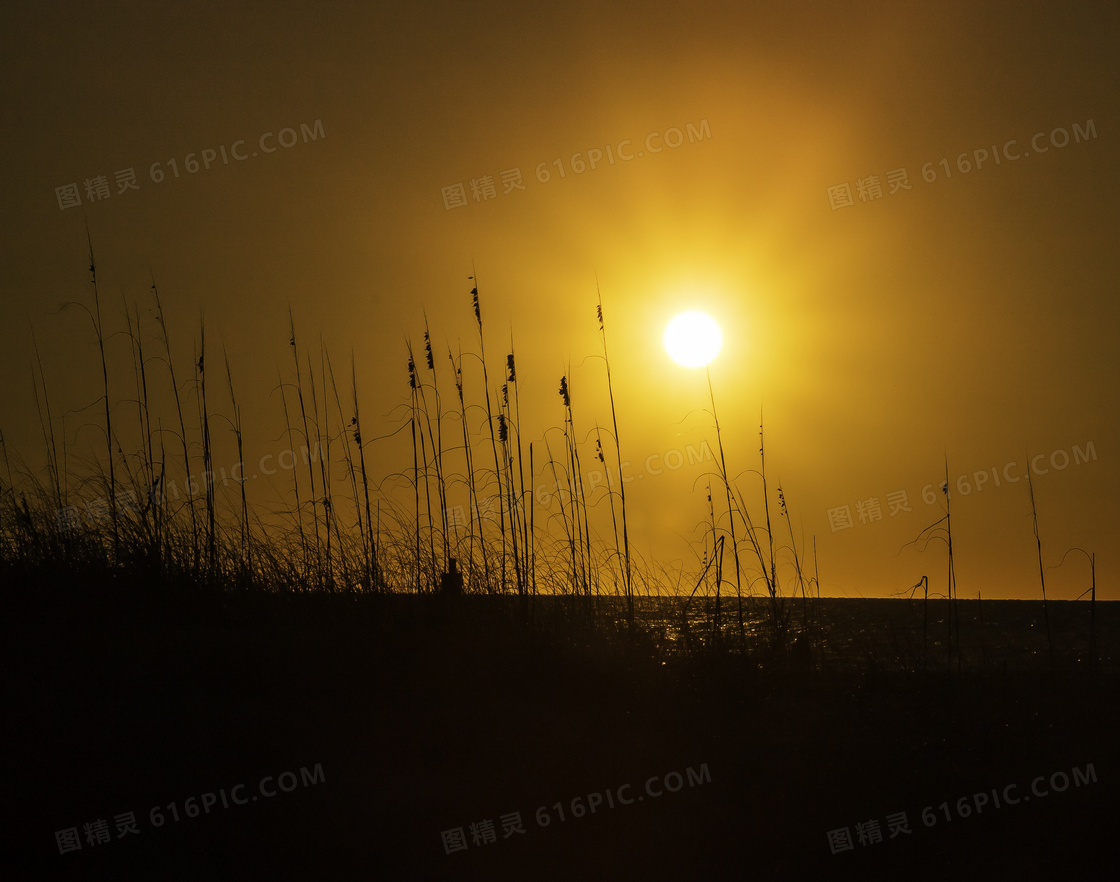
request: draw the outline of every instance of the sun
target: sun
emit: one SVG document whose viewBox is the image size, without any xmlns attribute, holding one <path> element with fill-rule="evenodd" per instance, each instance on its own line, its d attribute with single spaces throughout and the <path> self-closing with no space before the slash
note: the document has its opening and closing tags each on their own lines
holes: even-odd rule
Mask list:
<svg viewBox="0 0 1120 882">
<path fill-rule="evenodd" d="M 705 366 L 716 358 L 722 348 L 722 334 L 718 325 L 714 319 L 705 313 L 697 311 L 689 311 L 677 315 L 667 324 L 663 338 L 664 346 L 670 357 L 678 364 L 685 367 L 696 368 Z"/>
</svg>

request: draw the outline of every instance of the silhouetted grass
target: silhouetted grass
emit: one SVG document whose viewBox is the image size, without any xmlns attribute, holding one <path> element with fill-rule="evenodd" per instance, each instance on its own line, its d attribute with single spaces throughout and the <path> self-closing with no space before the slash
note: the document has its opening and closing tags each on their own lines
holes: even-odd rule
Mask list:
<svg viewBox="0 0 1120 882">
<path fill-rule="evenodd" d="M 793 646 L 802 668 L 824 665 L 837 648 L 828 646 L 821 614 L 819 578 L 807 575 L 781 485 L 776 499 L 789 534 L 792 579 L 779 573 L 767 480 L 764 436 L 760 425 L 761 520 L 752 516 L 743 492 L 730 480 L 710 376 L 709 387 L 725 509 L 717 513 L 708 487 L 709 524 L 695 572 L 660 573 L 656 561 L 643 561 L 630 546 L 625 488 L 620 486 L 621 518 L 608 480 L 609 540 L 596 531 L 581 469 L 586 443 L 576 431 L 570 370 L 560 379 L 562 454 L 554 457 L 543 432 L 550 469 L 560 489 L 548 504 L 536 500 L 533 441 L 526 473 L 519 377 L 511 339 L 501 386 L 491 389 L 477 279 L 471 292 L 480 352 L 449 354 L 451 377 L 436 370 L 432 330 L 424 317 L 424 374 L 408 343 L 408 416 L 396 428 L 412 438 L 412 466 L 398 467 L 368 448 L 390 436 L 369 439 L 361 428 L 356 365 L 352 357 L 352 415 L 347 419 L 326 348 L 321 344 L 319 370 L 298 343 L 295 321 L 289 308 L 290 380 L 278 383 L 287 441 L 321 453 L 304 457 L 306 485 L 294 455 L 287 506 L 272 510 L 250 500 L 243 474 L 233 494 L 222 491 L 215 473 L 215 420 L 228 423 L 240 462 L 244 458 L 245 436 L 228 353 L 224 363 L 231 411 L 227 417 L 208 397 L 205 323 L 200 324 L 193 377 L 185 388 L 179 384 L 165 317 L 155 284 L 150 287 L 162 356 L 147 359 L 139 309 L 124 307 L 133 376 L 112 378 L 91 246 L 92 322 L 99 350 L 104 407 L 105 458 L 83 465 L 68 453 L 65 418 L 58 433 L 36 343 L 35 388 L 45 452 L 45 467 L 14 466 L 1 437 L 6 478 L 0 479 L 0 567 L 9 576 L 26 579 L 38 573 L 76 584 L 91 576 L 128 583 L 150 580 L 150 591 L 204 589 L 275 594 L 318 592 L 434 595 L 456 559 L 467 595 L 520 597 L 526 608 L 544 595 L 560 598 L 559 606 L 613 628 L 615 609 L 598 601 L 620 599 L 628 631 L 651 633 L 637 614 L 638 601 L 686 586 L 660 642 L 668 648 L 784 657 Z M 120 422 L 110 391 L 134 388 L 136 450 L 124 452 Z M 623 466 L 601 297 L 597 306 L 617 467 Z M 933 623 L 925 616 L 920 646 L 907 637 L 902 668 L 925 669 Z M 733 566 L 738 615 L 729 635 L 723 608 L 728 568 Z M 151 387 L 165 381 L 171 392 L 167 430 Z M 962 629 L 950 614 L 941 647 L 951 659 Z M 949 544 L 950 610 L 956 605 L 948 511 L 944 530 Z M 74 500 L 90 487 L 109 495 L 80 508 Z M 466 522 L 453 523 L 449 513 L 462 493 L 466 500 Z M 164 437 L 170 431 L 181 449 L 176 464 L 167 459 Z M 197 423 L 187 424 L 183 388 L 195 397 Z M 870 667 L 881 663 L 882 648 L 857 652 Z M 596 423 L 594 458 L 605 466 L 602 432 Z M 496 509 L 483 513 L 480 496 L 495 487 Z M 480 467 L 479 447 L 489 447 L 494 469 Z M 450 378 L 459 407 L 443 406 Z M 790 603 L 800 593 L 800 624 L 795 626 Z M 744 565 L 744 536 L 757 567 Z M 760 584 L 762 605 L 754 604 L 750 584 Z M 767 611 L 761 622 L 749 618 L 748 607 Z M 198 460 L 204 469 L 200 485 L 190 472 Z M 815 614 L 810 614 L 811 585 L 818 587 Z M 463 370 L 468 356 L 477 360 L 477 370 Z M 444 425 L 459 420 L 458 432 Z"/>
</svg>

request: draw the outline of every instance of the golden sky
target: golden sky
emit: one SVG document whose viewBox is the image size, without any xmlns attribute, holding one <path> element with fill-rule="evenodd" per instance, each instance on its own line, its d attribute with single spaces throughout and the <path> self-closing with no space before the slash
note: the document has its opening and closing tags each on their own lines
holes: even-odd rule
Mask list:
<svg viewBox="0 0 1120 882">
<path fill-rule="evenodd" d="M 292 3 L 8 6 L 0 64 L 5 126 L 0 423 L 9 450 L 36 469 L 44 447 L 32 387 L 33 327 L 56 420 L 75 459 L 99 451 L 97 347 L 86 316 L 63 301 L 90 303 L 86 225 L 94 242 L 107 329 L 122 329 L 122 297 L 151 325 L 150 279 L 158 283 L 179 368 L 187 375 L 204 310 L 208 345 L 228 350 L 252 459 L 286 448 L 276 374 L 291 374 L 286 310 L 291 307 L 302 346 L 328 349 L 344 402 L 354 353 L 366 439 L 395 432 L 407 418 L 406 336 L 420 353 L 426 311 L 444 380 L 448 348 L 478 351 L 468 276 L 478 272 L 493 386 L 514 333 L 524 440 L 539 443 L 563 422 L 558 378 L 569 373 L 578 432 L 611 425 L 595 313 L 597 284 L 604 300 L 634 545 L 643 556 L 692 573 L 702 552 L 707 462 L 688 462 L 687 451 L 715 444 L 705 373 L 675 366 L 660 344 L 663 326 L 678 311 L 703 308 L 722 324 L 725 348 L 710 370 L 729 470 L 753 511 L 761 512 L 757 426 L 763 414 L 772 511 L 781 481 L 800 552 L 816 543 L 823 594 L 879 597 L 909 588 L 925 573 L 944 592 L 945 545 L 906 546 L 945 512 L 940 487 L 948 458 L 959 596 L 1037 597 L 1039 574 L 1024 476 L 1031 464 L 1046 566 L 1075 546 L 1095 553 L 1101 598 L 1120 599 L 1115 536 L 1120 488 L 1118 388 L 1118 14 L 1115 4 L 768 4 L 592 3 L 550 4 Z M 1073 598 L 1089 587 L 1088 561 L 1074 556 L 1046 574 L 1051 597 Z M 410 446 L 400 436 L 366 446 L 382 477 L 410 466 Z M 110 341 L 116 399 L 134 397 L 127 339 Z M 212 371 L 213 396 L 225 389 L 224 372 Z"/>
</svg>

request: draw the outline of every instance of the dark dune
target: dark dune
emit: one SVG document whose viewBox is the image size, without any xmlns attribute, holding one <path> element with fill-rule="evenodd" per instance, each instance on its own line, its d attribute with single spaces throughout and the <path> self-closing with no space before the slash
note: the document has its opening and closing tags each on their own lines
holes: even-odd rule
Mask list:
<svg viewBox="0 0 1120 882">
<path fill-rule="evenodd" d="M 1036 605 L 991 605 L 983 664 L 961 611 L 964 664 L 919 670 L 897 647 L 912 645 L 913 608 L 904 601 L 826 601 L 821 608 L 832 653 L 825 668 L 804 669 L 769 652 L 673 653 L 654 608 L 643 609 L 644 629 L 632 640 L 564 613 L 559 602 L 540 602 L 527 626 L 515 600 L 416 598 L 164 596 L 90 586 L 64 593 L 37 588 L 10 592 L 4 631 L 9 807 L 4 863 L 12 879 L 827 879 L 1114 878 L 1118 860 L 1109 840 L 1120 771 L 1118 680 L 1109 652 L 1117 616 L 1110 603 L 1097 605 L 1102 664 L 1094 675 L 1063 649 L 1058 671 L 1038 667 L 1034 632 L 1021 648 L 998 636 L 1037 614 Z M 111 841 L 60 854 L 55 832 L 106 819 Z M 1085 607 L 1053 611 L 1052 624 L 1066 647 Z M 854 848 L 832 855 L 827 833 L 847 826 Z M 132 811 L 140 833 L 117 838 L 114 816 Z M 440 834 L 461 826 L 467 847 L 447 854 Z M 911 833 L 889 837 L 887 815 L 905 811 Z M 208 812 L 186 817 L 186 799 L 214 793 Z M 856 824 L 879 824 L 883 841 L 859 844 Z M 524 834 L 503 830 L 502 817 L 519 811 Z M 489 820 L 495 841 L 472 841 L 471 823 L 482 836 Z M 995 808 L 993 792 L 1027 798 Z M 895 609 L 895 626 L 870 614 Z"/>
</svg>

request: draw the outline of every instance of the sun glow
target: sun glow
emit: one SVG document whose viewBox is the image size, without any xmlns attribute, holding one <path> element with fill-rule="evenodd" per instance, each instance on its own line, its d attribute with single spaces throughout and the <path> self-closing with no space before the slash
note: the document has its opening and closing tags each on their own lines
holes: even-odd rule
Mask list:
<svg viewBox="0 0 1120 882">
<path fill-rule="evenodd" d="M 716 358 L 722 348 L 722 334 L 716 321 L 704 312 L 690 311 L 675 316 L 666 327 L 663 339 L 665 348 L 670 357 L 678 364 L 685 367 L 696 368 L 705 366 Z"/>
</svg>

